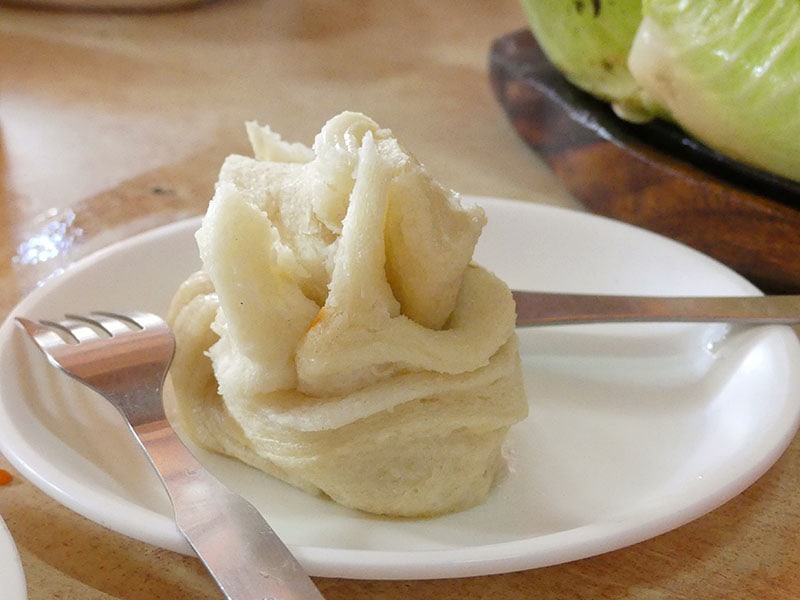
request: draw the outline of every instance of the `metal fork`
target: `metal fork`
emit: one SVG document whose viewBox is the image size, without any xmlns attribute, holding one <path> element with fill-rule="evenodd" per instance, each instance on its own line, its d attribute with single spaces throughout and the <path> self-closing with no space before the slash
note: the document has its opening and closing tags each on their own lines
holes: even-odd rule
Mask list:
<svg viewBox="0 0 800 600">
<path fill-rule="evenodd" d="M 205 470 L 182 443 L 166 419 L 162 398 L 163 384 L 175 350 L 174 336 L 165 322 L 156 315 L 139 312 L 120 314 L 97 312 L 89 316 L 71 315 L 60 321 L 17 319 L 52 364 L 100 394 L 119 410 L 165 485 L 173 505 L 177 525 L 208 570 L 228 600 L 318 600 L 324 598 L 291 553 L 254 507 L 226 487 Z"/>
</svg>

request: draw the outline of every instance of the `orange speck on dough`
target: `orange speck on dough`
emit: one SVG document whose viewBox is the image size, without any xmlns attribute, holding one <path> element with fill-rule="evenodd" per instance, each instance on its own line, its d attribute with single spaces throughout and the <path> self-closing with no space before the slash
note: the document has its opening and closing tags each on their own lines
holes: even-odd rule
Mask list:
<svg viewBox="0 0 800 600">
<path fill-rule="evenodd" d="M 321 308 L 313 320 L 312 320 L 307 328 L 307 332 L 309 331 L 315 326 L 323 319 L 324 314 L 324 308 Z"/>
<path fill-rule="evenodd" d="M 11 473 L 4 469 L 0 469 L 0 486 L 7 485 L 13 481 L 13 477 Z"/>
</svg>

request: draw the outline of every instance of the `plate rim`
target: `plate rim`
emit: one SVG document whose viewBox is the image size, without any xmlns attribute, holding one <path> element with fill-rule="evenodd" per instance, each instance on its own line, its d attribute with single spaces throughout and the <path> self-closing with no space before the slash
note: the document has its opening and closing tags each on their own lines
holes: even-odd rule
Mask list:
<svg viewBox="0 0 800 600">
<path fill-rule="evenodd" d="M 688 516 L 676 524 L 669 514 L 639 524 L 632 533 L 631 527 L 620 529 L 602 522 L 536 537 L 474 546 L 412 551 L 404 551 L 340 548 L 334 550 L 340 560 L 330 560 L 331 548 L 315 546 L 290 545 L 294 553 L 312 574 L 319 576 L 378 579 L 423 579 L 485 575 L 540 567 L 592 556 L 648 539 L 694 520 L 734 497 L 763 475 L 785 451 L 800 423 L 800 413 L 795 405 L 793 422 L 786 428 L 783 438 L 765 454 L 758 466 L 729 484 L 730 492 L 721 502 L 716 499 L 684 510 Z M 72 510 L 109 528 L 134 538 L 185 554 L 192 554 L 171 518 L 154 513 L 158 520 L 143 537 L 141 525 L 135 528 L 141 535 L 134 535 L 118 524 L 95 518 L 70 491 L 54 487 L 21 456 L 8 446 L 8 436 L 0 436 L 0 449 L 25 477 L 46 493 Z M 169 237 L 200 221 L 201 216 L 195 216 L 155 228 L 115 242 L 76 261 L 62 273 L 46 281 L 24 298 L 13 308 L 0 328 L 0 359 L 8 349 L 13 332 L 15 316 L 47 295 L 48 286 L 52 280 L 68 277 L 76 268 L 89 269 L 93 263 L 142 243 L 152 242 L 160 237 Z M 697 259 L 707 261 L 717 269 L 723 268 L 744 288 L 755 294 L 759 291 L 743 278 L 712 258 L 671 239 L 613 219 L 567 208 L 492 197 L 463 195 L 465 203 L 492 204 L 517 209 L 551 212 L 567 219 L 593 219 L 607 226 L 620 227 L 658 238 L 694 254 Z M 557 549 L 539 553 L 539 560 L 530 560 L 531 540 L 539 542 L 556 536 L 570 538 Z M 586 545 L 587 534 L 594 536 L 596 549 L 588 553 L 577 552 L 574 548 Z M 493 550 L 478 560 L 475 556 L 475 548 Z M 6 414 L 6 402 L 0 393 L 0 415 Z M 800 345 L 795 336 L 793 341 L 796 352 Z M 420 564 L 419 553 L 424 553 L 424 564 Z M 387 573 L 387 562 L 396 568 Z M 87 488 L 80 482 L 74 482 L 79 487 Z"/>
</svg>

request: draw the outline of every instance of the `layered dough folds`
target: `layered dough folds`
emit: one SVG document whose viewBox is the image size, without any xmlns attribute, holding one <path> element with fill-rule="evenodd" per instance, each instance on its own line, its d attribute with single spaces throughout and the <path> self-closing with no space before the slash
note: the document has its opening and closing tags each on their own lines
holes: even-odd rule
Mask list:
<svg viewBox="0 0 800 600">
<path fill-rule="evenodd" d="M 235 457 L 307 491 L 324 494 L 347 506 L 379 514 L 419 516 L 455 511 L 476 504 L 486 496 L 501 463 L 500 449 L 508 427 L 527 415 L 514 325 L 516 308 L 506 284 L 470 260 L 485 218 L 480 208 L 462 208 L 455 194 L 439 186 L 387 131 L 362 114 L 344 112 L 326 123 L 312 147 L 286 143 L 268 128 L 247 124 L 255 159 L 231 155 L 223 165 L 214 196 L 197 236 L 203 267 L 179 288 L 168 315 L 179 344 L 171 373 L 183 427 L 202 446 Z"/>
</svg>

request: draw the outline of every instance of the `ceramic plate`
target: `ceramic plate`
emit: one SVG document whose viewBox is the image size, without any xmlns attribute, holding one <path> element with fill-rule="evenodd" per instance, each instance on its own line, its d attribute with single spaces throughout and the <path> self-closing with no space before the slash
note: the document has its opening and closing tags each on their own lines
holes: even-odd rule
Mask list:
<svg viewBox="0 0 800 600">
<path fill-rule="evenodd" d="M 461 513 L 427 520 L 388 519 L 365 515 L 307 495 L 229 459 L 197 450 L 200 460 L 222 480 L 254 502 L 312 575 L 379 579 L 457 577 L 527 569 L 586 557 L 645 540 L 703 515 L 744 490 L 776 461 L 797 429 L 800 406 L 800 345 L 792 330 L 785 327 L 734 329 L 718 325 L 621 325 L 617 324 L 542 328 L 519 331 L 531 417 L 511 430 L 506 450 L 509 467 L 483 505 Z M 129 536 L 181 552 L 189 552 L 172 519 L 167 497 L 112 409 L 48 366 L 9 318 L 0 331 L 0 443 L 5 454 L 24 475 L 51 496 L 82 515 Z M 729 269 L 690 249 L 642 230 L 599 217 L 527 203 L 472 197 L 464 199 L 484 206 L 490 219 L 475 256 L 516 288 L 646 294 L 751 295 L 759 292 Z M 164 313 L 175 287 L 199 265 L 193 236 L 198 220 L 179 222 L 118 243 L 79 262 L 32 292 L 12 313 L 31 317 L 58 316 L 69 311 L 141 309 Z"/>
<path fill-rule="evenodd" d="M 10 600 L 25 600 L 26 596 L 26 587 L 24 574 L 18 553 L 12 537 L 4 521 L 0 517 L 0 581 L 2 582 L 3 598 Z"/>
</svg>

